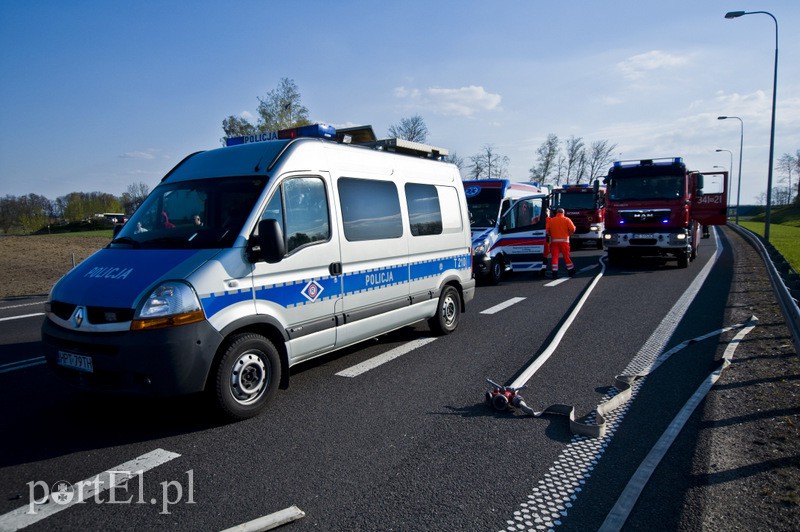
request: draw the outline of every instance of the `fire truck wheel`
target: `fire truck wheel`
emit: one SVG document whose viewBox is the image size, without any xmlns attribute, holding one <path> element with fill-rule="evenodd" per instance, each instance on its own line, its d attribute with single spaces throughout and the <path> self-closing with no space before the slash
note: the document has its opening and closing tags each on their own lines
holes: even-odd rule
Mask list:
<svg viewBox="0 0 800 532">
<path fill-rule="evenodd" d="M 431 329 L 435 334 L 444 335 L 452 333 L 457 327 L 459 322 L 461 309 L 461 299 L 458 290 L 454 287 L 448 284 L 443 290 L 439 298 L 436 315 L 429 319 L 428 323 Z"/>
<path fill-rule="evenodd" d="M 497 285 L 501 281 L 503 273 L 504 267 L 502 259 L 500 257 L 496 257 L 492 260 L 490 272 L 488 278 L 489 282 L 493 285 Z"/>
<path fill-rule="evenodd" d="M 677 256 L 677 262 L 678 268 L 687 268 L 689 263 L 689 257 L 688 253 L 684 251 L 685 252 L 679 252 Z"/>
</svg>

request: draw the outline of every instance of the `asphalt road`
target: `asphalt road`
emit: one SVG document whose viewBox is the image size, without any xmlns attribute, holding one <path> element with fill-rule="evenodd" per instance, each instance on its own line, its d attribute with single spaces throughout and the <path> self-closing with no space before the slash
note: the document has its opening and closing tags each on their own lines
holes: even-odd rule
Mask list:
<svg viewBox="0 0 800 532">
<path fill-rule="evenodd" d="M 99 397 L 78 393 L 56 380 L 39 358 L 43 301 L 0 302 L 0 435 L 0 530 L 30 524 L 29 530 L 165 530 L 222 530 L 296 505 L 305 516 L 284 526 L 283 530 L 509 530 L 559 527 L 570 530 L 598 529 L 630 479 L 678 411 L 719 362 L 724 347 L 717 336 L 681 348 L 636 385 L 633 399 L 609 418 L 606 435 L 599 439 L 574 436 L 565 417 L 493 411 L 485 402 L 486 377 L 505 385 L 512 383 L 558 339 L 558 346 L 521 391 L 528 406 L 538 411 L 557 403 L 574 405 L 577 418 L 584 418 L 611 394 L 614 376 L 648 368 L 659 353 L 725 326 L 725 302 L 730 288 L 732 256 L 723 239 L 703 240 L 698 258 L 685 269 L 657 260 L 603 271 L 600 251 L 575 251 L 578 277 L 556 281 L 515 274 L 497 286 L 480 286 L 456 333 L 437 338 L 356 377 L 343 377 L 336 374 L 407 343 L 431 337 L 426 325 L 409 327 L 292 369 L 290 389 L 279 392 L 265 415 L 239 423 L 223 423 L 212 414 L 202 396 L 163 401 Z M 109 470 L 130 471 L 133 477 L 125 484 L 87 497 L 81 504 L 30 505 L 60 484 L 73 486 Z M 516 302 L 493 313 L 481 313 L 512 300 Z M 558 334 L 574 310 L 576 314 L 561 338 Z M 681 495 L 666 492 L 666 502 Z M 692 284 L 701 273 L 705 282 Z M 591 288 L 583 304 L 577 302 Z"/>
</svg>

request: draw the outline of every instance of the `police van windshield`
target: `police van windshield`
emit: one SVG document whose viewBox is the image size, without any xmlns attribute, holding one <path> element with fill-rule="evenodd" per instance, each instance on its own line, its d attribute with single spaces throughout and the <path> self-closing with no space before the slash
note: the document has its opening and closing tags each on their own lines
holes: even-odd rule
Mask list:
<svg viewBox="0 0 800 532">
<path fill-rule="evenodd" d="M 567 210 L 588 209 L 597 209 L 595 193 L 591 190 L 587 192 L 573 193 L 562 193 L 556 192 L 553 197 L 552 209 L 563 208 Z"/>
<path fill-rule="evenodd" d="M 478 193 L 467 197 L 467 201 L 471 227 L 493 227 L 496 225 L 499 213 L 502 196 L 500 188 L 481 188 Z"/>
<path fill-rule="evenodd" d="M 231 247 L 242 228 L 244 222 L 252 210 L 266 183 L 266 177 L 226 177 L 217 179 L 205 179 L 162 184 L 153 191 L 136 211 L 111 243 L 111 247 L 159 248 L 164 249 L 187 248 L 222 248 Z"/>
<path fill-rule="evenodd" d="M 679 199 L 682 195 L 684 180 L 683 176 L 667 175 L 654 175 L 645 177 L 620 177 L 611 179 L 609 183 L 609 194 L 611 199 L 616 201 L 629 200 Z"/>
</svg>

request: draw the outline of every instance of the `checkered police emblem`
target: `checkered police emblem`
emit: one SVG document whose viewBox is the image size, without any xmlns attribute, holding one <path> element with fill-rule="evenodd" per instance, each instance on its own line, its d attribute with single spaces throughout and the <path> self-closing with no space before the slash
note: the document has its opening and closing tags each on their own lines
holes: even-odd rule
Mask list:
<svg viewBox="0 0 800 532">
<path fill-rule="evenodd" d="M 301 292 L 309 301 L 313 302 L 317 300 L 317 299 L 324 289 L 320 284 L 313 280 L 307 283 Z"/>
</svg>

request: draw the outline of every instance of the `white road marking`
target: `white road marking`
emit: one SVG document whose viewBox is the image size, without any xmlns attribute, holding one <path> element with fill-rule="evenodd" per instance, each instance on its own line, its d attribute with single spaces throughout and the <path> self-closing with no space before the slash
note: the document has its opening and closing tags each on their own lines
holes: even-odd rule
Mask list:
<svg viewBox="0 0 800 532">
<path fill-rule="evenodd" d="M 33 313 L 35 314 L 30 314 L 14 316 L 10 317 L 2 318 L 0 318 L 0 321 L 6 321 L 25 318 L 40 316 L 44 316 L 44 313 Z"/>
<path fill-rule="evenodd" d="M 480 314 L 494 314 L 526 299 L 527 298 L 521 297 L 514 297 L 504 302 L 494 306 L 490 308 L 480 312 Z"/>
<path fill-rule="evenodd" d="M 635 380 L 630 399 L 607 416 L 607 430 L 601 438 L 590 438 L 573 434 L 570 442 L 524 502 L 520 504 L 521 509 L 514 513 L 514 519 L 507 519 L 506 532 L 517 531 L 519 522 L 536 523 L 535 527 L 529 525 L 526 530 L 552 529 L 559 525 L 577 499 L 582 487 L 591 476 L 594 468 L 599 461 L 645 380 L 645 378 Z M 715 229 L 714 236 L 716 251 L 690 285 L 670 310 L 627 367 L 623 373 L 644 372 L 652 366 L 663 351 L 689 306 L 693 301 L 723 251 Z M 616 393 L 613 389 L 605 397 L 606 401 L 613 399 Z"/>
<path fill-rule="evenodd" d="M 45 301 L 36 301 L 38 302 L 33 302 L 15 305 L 6 306 L 4 307 L 0 307 L 0 310 L 4 310 L 29 306 L 41 305 L 47 302 Z"/>
<path fill-rule="evenodd" d="M 221 532 L 262 532 L 273 529 L 301 518 L 306 514 L 295 505 L 285 509 L 250 521 L 224 530 Z"/>
<path fill-rule="evenodd" d="M 24 528 L 93 497 L 97 494 L 123 484 L 141 472 L 145 472 L 180 456 L 179 454 L 161 449 L 157 449 L 146 454 L 124 463 L 111 468 L 95 476 L 74 484 L 76 486 L 80 485 L 83 489 L 75 490 L 73 500 L 63 504 L 52 502 L 48 496 L 46 503 L 37 504 L 35 500 L 24 506 L 0 516 L 0 532 L 14 531 Z M 131 475 L 119 474 L 128 471 Z"/>
<path fill-rule="evenodd" d="M 427 338 L 422 338 L 406 343 L 378 356 L 372 358 L 342 371 L 336 374 L 337 376 L 348 377 L 355 377 L 403 355 L 436 340 L 434 336 Z"/>
<path fill-rule="evenodd" d="M 664 432 L 631 478 L 599 530 L 607 532 L 620 530 L 629 516 L 636 502 L 644 489 L 652 474 L 698 405 L 706 396 L 721 375 L 722 371 L 730 365 L 737 347 L 742 340 L 755 326 L 757 319 L 754 315 L 750 321 L 751 325 L 744 327 L 727 346 L 723 355 L 723 362 L 718 369 L 711 373 L 686 403 Z"/>
<path fill-rule="evenodd" d="M 26 359 L 14 362 L 3 364 L 0 365 L 0 374 L 33 366 L 44 364 L 47 363 L 44 356 L 34 358 L 30 359 Z"/>
</svg>

